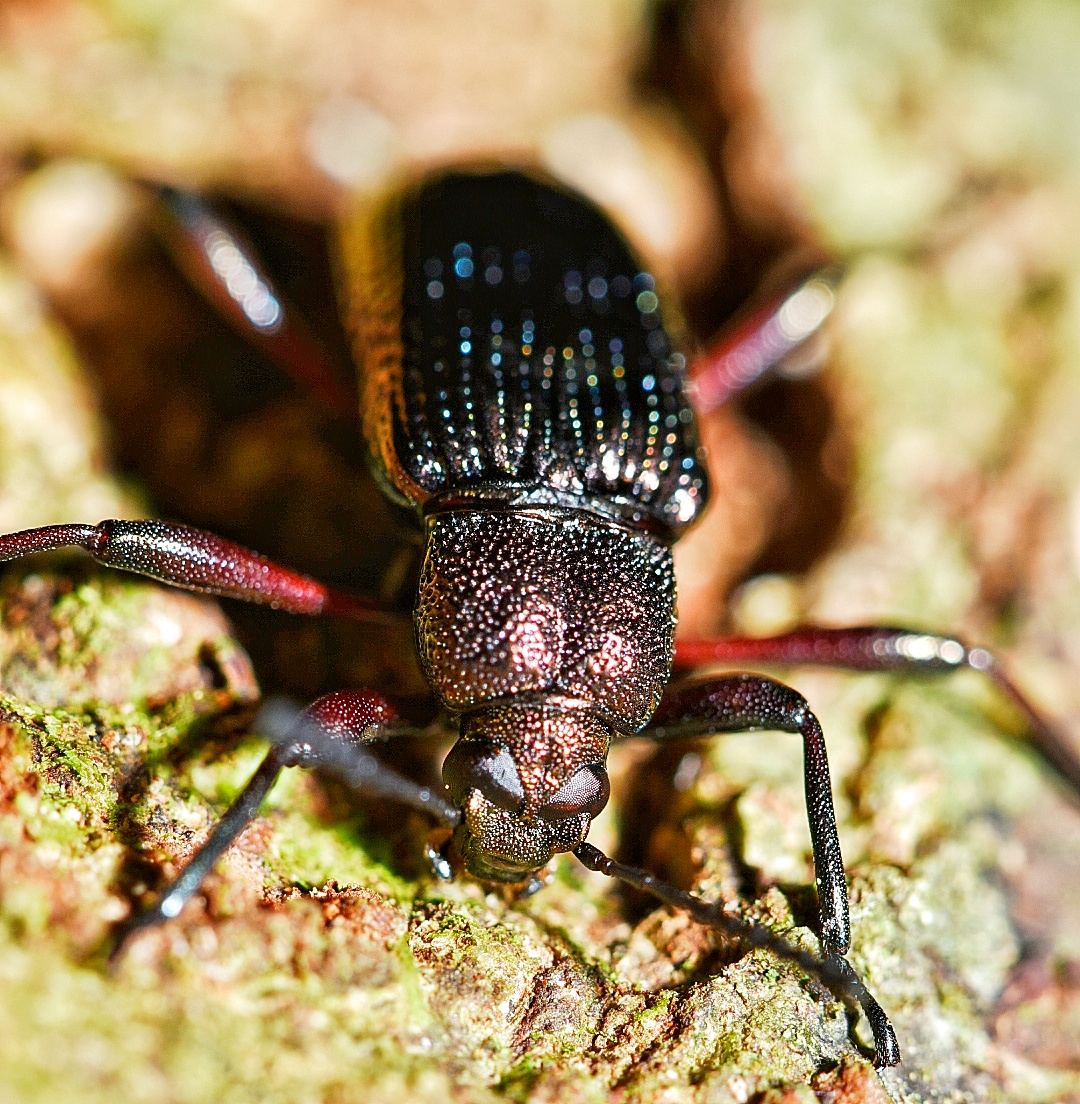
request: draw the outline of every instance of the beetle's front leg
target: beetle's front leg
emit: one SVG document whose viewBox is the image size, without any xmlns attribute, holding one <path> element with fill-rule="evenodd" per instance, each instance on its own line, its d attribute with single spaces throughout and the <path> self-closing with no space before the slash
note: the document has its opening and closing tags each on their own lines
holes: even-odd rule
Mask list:
<svg viewBox="0 0 1080 1104">
<path fill-rule="evenodd" d="M 392 615 L 386 604 L 329 588 L 308 576 L 289 570 L 240 545 L 193 527 L 154 520 L 106 520 L 96 525 L 61 524 L 0 535 L 0 562 L 64 547 L 82 547 L 103 565 L 151 577 L 176 587 L 269 606 L 299 615 L 337 614 L 377 620 Z"/>
<path fill-rule="evenodd" d="M 430 813 L 452 828 L 460 815 L 438 792 L 398 774 L 370 753 L 364 744 L 413 731 L 380 694 L 364 691 L 341 691 L 323 696 L 302 712 L 279 702 L 271 702 L 260 714 L 256 728 L 271 739 L 273 746 L 246 786 L 173 882 L 164 890 L 155 904 L 122 927 L 113 951 L 114 957 L 134 932 L 175 918 L 199 889 L 215 864 L 255 817 L 259 808 L 285 766 L 326 769 L 357 791 L 402 802 Z"/>
<path fill-rule="evenodd" d="M 713 679 L 669 690 L 642 736 L 653 739 L 685 738 L 711 733 L 768 730 L 789 732 L 803 737 L 805 789 L 820 912 L 821 943 L 825 959 L 867 1014 L 875 1038 L 875 1063 L 880 1066 L 894 1065 L 900 1060 L 898 1043 L 888 1017 L 843 956 L 850 945 L 850 922 L 846 880 L 833 805 L 826 749 L 820 724 L 800 693 L 772 679 L 750 673 Z M 673 905 L 695 911 L 689 895 L 668 894 Z M 653 884 L 641 886 L 656 893 Z M 609 866 L 618 865 L 601 856 Z"/>
<path fill-rule="evenodd" d="M 802 695 L 777 681 L 756 675 L 739 675 L 714 679 L 668 691 L 644 736 L 654 739 L 681 738 L 709 733 L 769 730 L 794 733 L 803 737 L 805 790 L 821 918 L 821 939 L 825 955 L 843 955 L 851 944 L 847 887 L 833 804 L 826 749 L 821 726 Z"/>
</svg>

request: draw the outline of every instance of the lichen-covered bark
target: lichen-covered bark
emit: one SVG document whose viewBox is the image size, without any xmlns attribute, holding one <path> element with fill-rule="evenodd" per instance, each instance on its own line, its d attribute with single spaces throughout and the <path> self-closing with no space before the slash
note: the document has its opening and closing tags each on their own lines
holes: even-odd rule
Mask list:
<svg viewBox="0 0 1080 1104">
<path fill-rule="evenodd" d="M 176 870 L 256 766 L 265 744 L 246 730 L 259 692 L 250 663 L 216 604 L 57 557 L 11 566 L 0 581 L 0 1101 L 597 1101 L 1056 1101 L 1080 1098 L 1080 815 L 1029 749 L 1018 720 L 976 675 L 933 683 L 791 671 L 827 731 L 853 907 L 853 961 L 894 1019 L 905 1063 L 879 1076 L 866 1062 L 867 1031 L 790 965 L 725 944 L 687 919 L 629 898 L 567 861 L 541 895 L 516 906 L 472 883 L 433 884 L 418 859 L 430 825 L 291 771 L 192 906 L 173 924 L 140 935 L 114 966 L 105 961 L 114 928 Z M 838 623 L 884 619 L 954 629 L 996 647 L 1046 710 L 1067 721 L 1077 711 L 1080 662 L 1080 271 L 1075 59 L 1080 31 L 1069 4 L 784 4 L 688 5 L 680 50 L 731 115 L 724 156 L 737 220 L 775 219 L 848 261 L 824 384 L 838 428 L 824 449 L 851 455 L 847 509 L 835 546 L 804 576 L 755 578 L 735 596 L 734 623 L 761 631 L 803 616 Z M 240 107 L 209 134 L 251 134 L 251 87 L 295 121 L 329 93 L 313 76 L 297 102 L 280 76 L 281 38 L 243 37 L 245 64 L 218 58 L 214 76 L 174 65 L 201 28 L 256 25 L 192 7 L 183 26 L 137 7 L 84 9 L 72 0 L 40 23 L 34 5 L 11 5 L 0 25 L 6 43 L 0 102 L 11 150 L 20 139 L 286 198 L 295 206 L 313 168 L 296 160 L 297 130 L 219 165 L 212 144 L 193 163 L 144 105 L 167 101 L 204 122 L 208 83 L 231 89 Z M 288 549 L 322 516 L 363 496 L 336 459 L 318 451 L 303 407 L 268 406 L 224 443 L 205 444 L 217 424 L 185 398 L 152 415 L 138 379 L 185 364 L 187 346 L 162 358 L 163 333 L 195 342 L 163 279 L 113 255 L 86 265 L 107 280 L 68 286 L 44 261 L 38 270 L 129 422 L 118 441 L 155 434 L 143 472 L 166 498 L 211 518 L 261 513 L 251 503 L 277 503 Z M 629 744 L 613 755 L 614 801 L 592 836 L 816 948 L 798 741 L 761 733 L 662 751 Z M 75 358 L 34 289 L 7 266 L 0 270 L 0 524 L 5 528 L 138 512 L 141 504 L 108 476 L 100 428 Z M 679 548 L 687 602 L 703 602 L 754 556 L 791 482 L 776 451 L 724 416 L 704 428 L 726 504 Z M 255 621 L 267 689 L 318 687 L 343 662 L 350 680 L 415 693 L 402 635 L 369 635 L 345 661 L 306 627 L 282 637 Z M 131 124 L 86 122 L 70 89 L 126 50 L 139 56 L 142 86 L 164 96 L 130 101 Z M 422 107 L 388 108 L 403 71 L 370 60 L 348 97 L 374 96 L 402 148 L 428 149 Z M 627 93 L 592 76 L 526 113 L 537 133 L 561 133 L 555 116 L 586 104 L 621 111 Z M 605 41 L 604 81 L 623 82 L 633 21 L 578 25 L 573 42 Z M 18 213 L 32 192 L 16 180 L 8 200 L 7 240 L 34 267 Z M 243 164 L 269 164 L 277 147 L 284 183 L 250 182 Z M 26 107 L 64 70 L 48 125 Z M 69 65 L 64 51 L 101 40 L 120 44 Z M 385 510 L 370 506 L 362 519 L 381 547 Z M 47 26 L 68 28 L 49 69 Z M 500 89 L 496 131 L 508 127 L 510 98 Z M 703 626 L 720 613 L 693 606 L 684 620 Z M 471 106 L 457 126 L 472 135 L 481 112 Z M 294 58 L 314 49 L 295 26 Z M 357 538 L 323 539 L 335 556 Z M 169 481 L 194 470 L 183 496 Z M 381 548 L 375 576 L 395 570 Z M 410 745 L 416 772 L 433 769 Z"/>
</svg>

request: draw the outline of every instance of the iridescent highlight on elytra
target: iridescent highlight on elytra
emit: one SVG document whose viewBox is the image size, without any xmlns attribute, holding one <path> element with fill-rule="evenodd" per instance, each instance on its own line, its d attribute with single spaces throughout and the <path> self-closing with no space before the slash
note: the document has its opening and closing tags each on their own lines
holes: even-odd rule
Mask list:
<svg viewBox="0 0 1080 1104">
<path fill-rule="evenodd" d="M 705 502 L 706 480 L 684 384 L 684 358 L 674 353 L 662 320 L 654 277 L 641 267 L 607 219 L 569 192 L 512 171 L 487 174 L 451 173 L 427 181 L 401 203 L 401 378 L 392 427 L 393 451 L 409 482 L 427 499 L 481 494 L 516 504 L 573 505 L 675 535 L 695 518 Z"/>
</svg>

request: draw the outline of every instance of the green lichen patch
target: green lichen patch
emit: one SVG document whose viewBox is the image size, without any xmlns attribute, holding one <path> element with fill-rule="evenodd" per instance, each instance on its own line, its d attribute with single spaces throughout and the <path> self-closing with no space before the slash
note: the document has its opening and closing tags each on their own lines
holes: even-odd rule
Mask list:
<svg viewBox="0 0 1080 1104">
<path fill-rule="evenodd" d="M 1040 800 L 1041 786 L 1039 768 L 1018 738 L 1011 738 L 989 722 L 978 701 L 963 697 L 963 688 L 958 684 L 929 687 L 899 687 L 873 718 L 873 754 L 856 783 L 859 812 L 874 824 L 868 845 L 871 856 L 905 865 L 947 833 L 961 831 L 974 816 L 1021 814 Z"/>
<path fill-rule="evenodd" d="M 67 708 L 143 702 L 150 709 L 200 691 L 208 698 L 223 690 L 237 700 L 252 700 L 257 692 L 248 659 L 233 641 L 219 607 L 204 598 L 150 586 L 73 561 L 70 574 L 9 572 L 3 581 L 3 631 L 0 635 L 0 675 L 6 693 L 46 706 L 63 705 Z"/>
</svg>

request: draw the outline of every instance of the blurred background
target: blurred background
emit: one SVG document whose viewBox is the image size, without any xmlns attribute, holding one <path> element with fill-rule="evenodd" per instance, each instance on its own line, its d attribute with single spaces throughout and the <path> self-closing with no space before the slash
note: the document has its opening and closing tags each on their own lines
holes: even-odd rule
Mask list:
<svg viewBox="0 0 1080 1104">
<path fill-rule="evenodd" d="M 137 183 L 181 185 L 220 201 L 242 224 L 347 387 L 353 375 L 334 285 L 334 241 L 354 197 L 429 164 L 490 158 L 543 166 L 602 202 L 681 296 L 693 348 L 797 261 L 838 260 L 849 269 L 825 374 L 806 383 L 771 382 L 705 426 L 716 489 L 712 518 L 681 549 L 684 630 L 711 631 L 727 625 L 724 600 L 735 582 L 762 573 L 803 579 L 843 537 L 849 544 L 841 583 L 820 575 L 810 597 L 763 590 L 758 613 L 782 620 L 809 606 L 822 617 L 907 617 L 981 631 L 1006 615 L 1013 633 L 1043 631 L 1041 652 L 1079 659 L 1074 598 L 1053 565 L 1075 576 L 1077 436 L 1046 421 L 1075 395 L 1064 381 L 1075 344 L 1076 179 L 1074 12 L 1070 4 L 870 6 L 828 2 L 800 12 L 769 3 L 479 3 L 464 16 L 439 4 L 49 3 L 11 1 L 0 7 L 0 140 L 3 232 L 13 264 L 35 284 L 91 374 L 107 443 L 96 455 L 157 513 L 197 521 L 324 577 L 392 594 L 409 574 L 408 552 L 381 538 L 392 522 L 366 477 L 348 418 L 331 419 L 197 299 L 160 247 L 152 194 Z M 12 477 L 0 498 L 4 528 L 108 511 L 76 507 L 69 490 Z M 0 446 L 26 467 L 29 452 L 56 468 L 56 431 L 68 400 L 20 407 Z M 937 563 L 942 583 L 918 582 L 923 564 Z M 870 576 L 851 581 L 854 560 Z"/>
<path fill-rule="evenodd" d="M 532 0 L 524 2 L 205 0 L 2 0 L 0 25 L 0 529 L 150 512 L 212 529 L 325 579 L 409 606 L 419 544 L 372 485 L 352 418 L 329 412 L 220 320 L 179 275 L 163 243 L 154 188 L 165 183 L 214 198 L 243 228 L 345 388 L 355 388 L 335 277 L 337 244 L 358 198 L 429 165 L 488 158 L 541 166 L 602 203 L 674 290 L 691 352 L 798 266 L 830 261 L 846 271 L 819 371 L 781 374 L 703 421 L 715 499 L 709 515 L 678 547 L 681 632 L 774 632 L 802 620 L 906 622 L 953 631 L 1001 649 L 1033 698 L 1080 735 L 1080 411 L 1080 8 L 1068 0 L 823 1 L 803 6 L 780 0 Z M 962 1091 L 1050 1100 L 1061 1088 L 1019 1090 L 1000 1070 L 1012 1061 L 1061 1070 L 1080 1067 L 1080 892 L 1075 875 L 1078 817 L 1054 790 L 989 800 L 1018 818 L 1001 861 L 1021 937 L 1042 947 L 1042 974 L 996 1020 L 997 1067 Z M 889 748 L 914 722 L 846 689 L 822 675 L 806 680 L 837 712 L 839 772 L 856 860 L 911 864 L 983 807 L 995 783 L 919 743 L 897 771 L 867 774 L 855 728 Z M 305 697 L 342 685 L 379 687 L 423 714 L 424 687 L 412 659 L 411 629 L 309 624 L 234 606 L 229 611 L 264 687 Z M 981 688 L 963 691 L 1009 730 L 1017 722 Z"/>
</svg>

